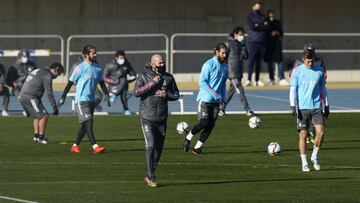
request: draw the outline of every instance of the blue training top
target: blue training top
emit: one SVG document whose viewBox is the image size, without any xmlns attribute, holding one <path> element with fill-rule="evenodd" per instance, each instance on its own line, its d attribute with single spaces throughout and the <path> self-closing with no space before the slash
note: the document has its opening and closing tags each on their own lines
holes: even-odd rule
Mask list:
<svg viewBox="0 0 360 203">
<path fill-rule="evenodd" d="M 215 56 L 205 62 L 202 68 L 200 75 L 199 83 L 200 89 L 197 97 L 197 101 L 207 102 L 212 103 L 218 103 L 225 102 L 226 98 L 226 87 L 227 73 L 228 75 L 227 68 L 227 63 L 221 64 Z"/>
<path fill-rule="evenodd" d="M 91 64 L 85 61 L 83 61 L 83 62 L 76 66 L 69 79 L 71 81 L 76 84 L 76 92 L 75 101 L 76 103 L 80 101 L 95 101 L 95 92 L 97 84 L 101 81 L 103 81 L 103 74 L 101 69 L 99 65 L 93 63 Z"/>
<path fill-rule="evenodd" d="M 324 72 L 322 67 L 314 65 L 310 68 L 305 67 L 305 65 L 303 64 L 294 69 L 292 73 L 290 82 L 290 86 L 295 88 L 295 96 L 296 96 L 299 109 L 315 109 L 320 108 L 320 99 L 321 89 L 325 87 L 326 81 L 324 77 Z"/>
</svg>

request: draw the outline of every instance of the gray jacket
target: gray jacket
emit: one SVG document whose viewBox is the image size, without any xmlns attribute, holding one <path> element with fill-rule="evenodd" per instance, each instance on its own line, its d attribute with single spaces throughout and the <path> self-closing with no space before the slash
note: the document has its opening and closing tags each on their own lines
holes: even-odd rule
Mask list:
<svg viewBox="0 0 360 203">
<path fill-rule="evenodd" d="M 140 118 L 145 119 L 152 122 L 158 122 L 166 120 L 168 116 L 168 101 L 176 101 L 179 97 L 179 91 L 174 78 L 170 73 L 163 73 L 161 76 L 162 79 L 157 83 L 152 79 L 157 75 L 154 71 L 152 71 L 150 66 L 146 65 L 145 67 L 145 71 L 138 76 L 134 89 L 134 94 L 136 97 L 140 97 L 139 112 Z M 155 96 L 155 92 L 161 89 L 166 89 L 166 98 L 163 98 Z"/>
<path fill-rule="evenodd" d="M 53 77 L 48 68 L 41 68 L 33 71 L 29 74 L 24 83 L 21 89 L 21 91 L 19 97 L 31 98 L 38 99 L 40 100 L 44 93 L 45 92 L 50 102 L 53 109 L 57 109 L 56 101 L 53 92 L 52 83 Z"/>
<path fill-rule="evenodd" d="M 241 79 L 243 75 L 243 60 L 248 58 L 248 51 L 244 40 L 242 43 L 235 39 L 231 36 L 229 36 L 226 41 L 225 44 L 227 46 L 228 50 L 228 56 L 227 60 L 228 68 L 228 78 L 233 79 Z"/>
</svg>

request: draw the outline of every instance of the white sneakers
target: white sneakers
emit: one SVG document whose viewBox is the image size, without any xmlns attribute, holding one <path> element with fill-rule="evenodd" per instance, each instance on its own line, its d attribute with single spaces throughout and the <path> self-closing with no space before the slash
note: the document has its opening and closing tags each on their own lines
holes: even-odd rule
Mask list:
<svg viewBox="0 0 360 203">
<path fill-rule="evenodd" d="M 279 86 L 288 86 L 289 84 L 287 80 L 283 79 L 279 81 Z"/>
<path fill-rule="evenodd" d="M 303 165 L 302 168 L 302 172 L 310 172 L 310 169 L 307 164 L 305 165 Z"/>
<path fill-rule="evenodd" d="M 251 81 L 250 80 L 246 80 L 243 84 L 244 88 L 246 86 L 251 86 Z"/>
<path fill-rule="evenodd" d="M 241 84 L 245 87 L 248 86 L 255 86 L 262 87 L 266 85 L 261 81 L 259 80 L 255 82 L 251 83 L 251 81 L 250 80 L 247 80 Z M 289 84 L 289 82 L 285 79 L 283 79 L 279 81 L 278 85 L 281 86 L 288 86 Z M 270 86 L 276 85 L 274 81 L 270 81 L 266 84 Z"/>
<path fill-rule="evenodd" d="M 320 169 L 320 163 L 318 159 L 311 159 L 311 161 L 313 164 L 313 166 L 316 171 L 319 171 Z"/>
<path fill-rule="evenodd" d="M 9 113 L 5 110 L 2 111 L 2 116 L 9 116 Z"/>
<path fill-rule="evenodd" d="M 311 159 L 312 164 L 313 162 L 313 167 L 316 171 L 320 171 L 320 163 L 318 159 Z M 309 168 L 308 164 L 304 164 L 306 165 L 302 165 L 302 172 L 310 172 L 310 168 Z"/>
</svg>

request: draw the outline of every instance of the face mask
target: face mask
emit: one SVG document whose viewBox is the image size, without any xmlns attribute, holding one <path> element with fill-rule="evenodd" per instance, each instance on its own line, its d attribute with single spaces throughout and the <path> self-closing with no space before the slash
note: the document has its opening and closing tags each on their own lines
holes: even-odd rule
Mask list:
<svg viewBox="0 0 360 203">
<path fill-rule="evenodd" d="M 253 11 L 257 12 L 255 13 L 261 13 L 261 10 L 258 9 Z"/>
<path fill-rule="evenodd" d="M 117 59 L 116 61 L 118 65 L 123 65 L 125 61 L 125 59 Z"/>
<path fill-rule="evenodd" d="M 239 35 L 237 38 L 238 41 L 241 42 L 244 40 L 244 36 L 243 35 Z"/>
<path fill-rule="evenodd" d="M 159 75 L 160 74 L 164 73 L 166 68 L 165 65 L 163 66 L 156 66 L 156 71 Z"/>
<path fill-rule="evenodd" d="M 21 57 L 20 60 L 20 62 L 24 64 L 28 62 L 28 58 L 26 57 Z"/>
<path fill-rule="evenodd" d="M 274 17 L 272 16 L 268 18 L 270 19 L 268 20 L 273 21 L 274 19 Z"/>
</svg>

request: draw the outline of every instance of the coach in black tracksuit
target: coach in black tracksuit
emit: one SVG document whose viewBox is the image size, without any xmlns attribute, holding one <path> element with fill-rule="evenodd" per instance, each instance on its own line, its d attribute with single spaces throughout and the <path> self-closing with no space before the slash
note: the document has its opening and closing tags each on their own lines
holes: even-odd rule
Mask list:
<svg viewBox="0 0 360 203">
<path fill-rule="evenodd" d="M 157 186 L 156 182 L 155 171 L 160 158 L 164 143 L 166 133 L 168 112 L 168 101 L 176 101 L 179 97 L 179 92 L 174 77 L 165 71 L 165 64 L 161 55 L 156 54 L 151 57 L 150 64 L 147 64 L 143 73 L 138 76 L 134 89 L 134 95 L 140 98 L 139 114 L 142 128 L 145 140 L 145 144 L 147 168 L 147 175 L 144 177 L 149 187 L 155 187 Z"/>
</svg>

